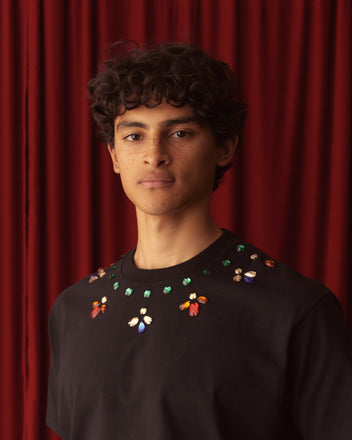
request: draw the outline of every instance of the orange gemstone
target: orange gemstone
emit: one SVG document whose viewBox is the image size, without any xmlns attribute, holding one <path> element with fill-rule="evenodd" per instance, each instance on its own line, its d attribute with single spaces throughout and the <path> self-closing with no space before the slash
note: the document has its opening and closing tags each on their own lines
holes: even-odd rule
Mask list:
<svg viewBox="0 0 352 440">
<path fill-rule="evenodd" d="M 208 298 L 204 296 L 199 296 L 197 299 L 199 303 L 203 304 L 207 304 L 208 300 Z"/>
<path fill-rule="evenodd" d="M 101 312 L 104 313 L 105 313 L 105 312 L 107 309 L 107 305 L 103 304 L 101 307 Z"/>
<path fill-rule="evenodd" d="M 275 266 L 276 264 L 274 260 L 265 260 L 266 267 L 267 266 L 271 268 Z"/>
<path fill-rule="evenodd" d="M 97 307 L 99 305 L 99 301 L 94 301 L 92 305 L 93 308 Z"/>
<path fill-rule="evenodd" d="M 179 308 L 181 310 L 185 310 L 190 307 L 190 301 L 186 301 L 186 302 L 180 305 Z"/>
</svg>

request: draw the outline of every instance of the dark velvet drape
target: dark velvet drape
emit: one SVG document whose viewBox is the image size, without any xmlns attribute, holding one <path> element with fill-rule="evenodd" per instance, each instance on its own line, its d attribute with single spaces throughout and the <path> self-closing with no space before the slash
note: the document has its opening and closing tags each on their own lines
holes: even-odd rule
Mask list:
<svg viewBox="0 0 352 440">
<path fill-rule="evenodd" d="M 113 175 L 107 153 L 95 140 L 86 97 L 86 83 L 94 71 L 102 50 L 116 39 L 133 39 L 139 42 L 190 41 L 229 63 L 235 69 L 243 96 L 250 106 L 241 149 L 234 166 L 215 195 L 212 208 L 217 222 L 307 275 L 319 279 L 335 292 L 343 306 L 347 318 L 352 319 L 351 264 L 351 113 L 352 4 L 350 0 L 77 0 L 0 0 L 0 57 L 1 135 L 0 168 L 1 207 L 0 226 L 1 357 L 0 438 L 35 440 L 56 438 L 44 425 L 48 361 L 47 320 L 50 307 L 62 289 L 102 265 L 108 265 L 135 242 L 136 234 L 133 208 L 124 197 L 117 177 Z"/>
</svg>

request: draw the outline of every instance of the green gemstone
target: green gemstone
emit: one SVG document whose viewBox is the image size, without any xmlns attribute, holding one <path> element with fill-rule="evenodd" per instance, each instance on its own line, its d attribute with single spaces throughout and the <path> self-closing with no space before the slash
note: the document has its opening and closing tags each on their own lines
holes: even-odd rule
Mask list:
<svg viewBox="0 0 352 440">
<path fill-rule="evenodd" d="M 210 270 L 206 269 L 202 271 L 203 274 L 207 276 L 210 276 L 212 273 Z"/>
<path fill-rule="evenodd" d="M 245 246 L 241 244 L 239 244 L 236 248 L 237 251 L 239 252 L 243 252 L 245 250 Z"/>
<path fill-rule="evenodd" d="M 109 279 L 113 279 L 115 277 L 115 273 L 111 273 L 108 278 Z"/>
<path fill-rule="evenodd" d="M 184 286 L 189 286 L 191 283 L 191 278 L 187 277 L 188 278 L 184 278 L 182 283 L 183 283 Z"/>
<path fill-rule="evenodd" d="M 145 290 L 144 293 L 144 298 L 149 298 L 151 296 L 152 292 L 149 290 Z"/>
<path fill-rule="evenodd" d="M 116 269 L 117 265 L 115 264 L 114 263 L 111 267 L 114 269 Z"/>
<path fill-rule="evenodd" d="M 165 288 L 164 286 L 163 293 L 166 294 L 170 294 L 172 290 L 171 286 L 166 286 Z"/>
<path fill-rule="evenodd" d="M 113 289 L 116 291 L 120 286 L 119 282 L 116 281 L 113 285 Z"/>
<path fill-rule="evenodd" d="M 125 291 L 125 295 L 127 296 L 131 296 L 133 292 L 133 289 L 131 288 L 127 288 Z"/>
<path fill-rule="evenodd" d="M 227 267 L 231 265 L 231 261 L 229 260 L 224 260 L 223 262 L 222 260 L 222 265 L 225 267 Z"/>
</svg>

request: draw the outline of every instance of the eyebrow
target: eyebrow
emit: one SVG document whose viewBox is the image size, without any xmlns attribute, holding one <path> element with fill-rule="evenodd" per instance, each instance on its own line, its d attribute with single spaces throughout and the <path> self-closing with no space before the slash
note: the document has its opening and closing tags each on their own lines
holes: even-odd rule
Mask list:
<svg viewBox="0 0 352 440">
<path fill-rule="evenodd" d="M 194 116 L 189 116 L 191 117 L 186 117 L 182 118 L 174 119 L 163 121 L 160 125 L 163 127 L 168 127 L 181 124 L 194 122 L 198 124 L 200 124 L 199 123 Z M 122 121 L 116 125 L 115 130 L 116 131 L 117 131 L 121 128 L 135 127 L 140 128 L 146 129 L 149 127 L 145 124 L 137 121 L 131 121 L 125 120 L 127 121 Z"/>
</svg>

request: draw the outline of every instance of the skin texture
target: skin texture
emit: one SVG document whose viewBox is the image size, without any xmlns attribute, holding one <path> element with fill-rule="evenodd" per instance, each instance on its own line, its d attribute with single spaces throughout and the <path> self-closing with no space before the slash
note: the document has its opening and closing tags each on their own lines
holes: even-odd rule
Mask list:
<svg viewBox="0 0 352 440">
<path fill-rule="evenodd" d="M 180 107 L 174 107 L 163 101 L 159 106 L 151 109 L 141 106 L 128 111 L 115 119 L 115 135 L 114 146 L 109 146 L 114 171 L 120 175 L 124 191 L 136 208 L 138 232 L 138 241 L 135 256 L 135 263 L 137 267 L 149 269 L 172 266 L 195 256 L 222 234 L 210 215 L 210 203 L 216 167 L 226 165 L 231 162 L 237 145 L 237 138 L 227 140 L 223 146 L 217 146 L 212 132 L 209 127 L 200 124 L 194 120 L 191 108 L 187 105 Z"/>
</svg>

